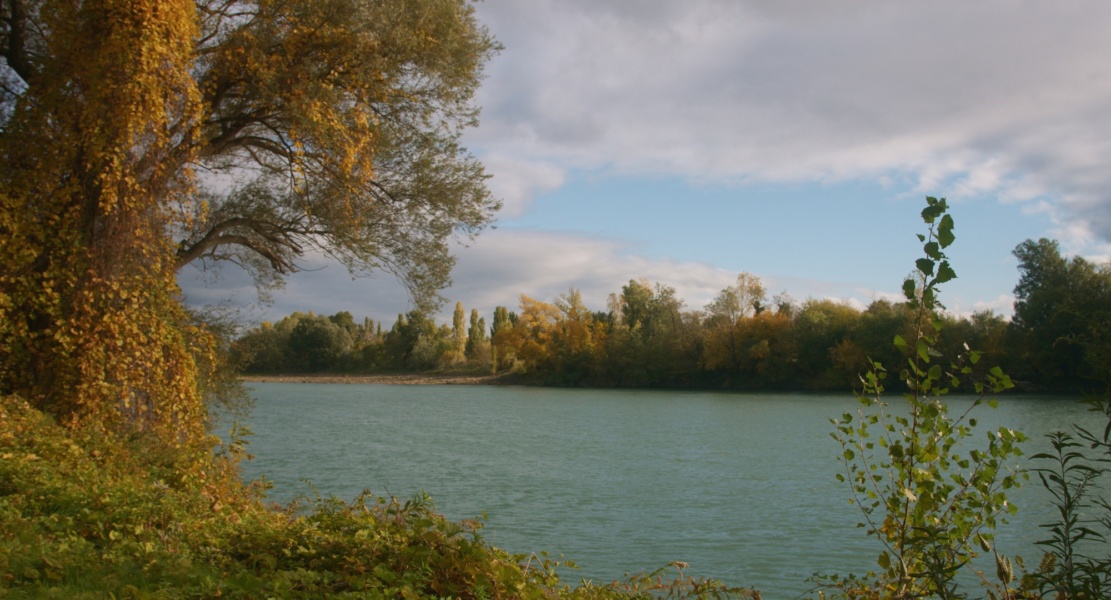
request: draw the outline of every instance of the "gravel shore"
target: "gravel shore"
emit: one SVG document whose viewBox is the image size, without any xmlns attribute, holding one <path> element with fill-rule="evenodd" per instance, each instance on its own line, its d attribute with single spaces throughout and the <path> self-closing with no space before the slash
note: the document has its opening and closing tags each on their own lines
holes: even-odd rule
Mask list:
<svg viewBox="0 0 1111 600">
<path fill-rule="evenodd" d="M 499 383 L 502 377 L 494 375 L 440 374 L 360 374 L 346 375 L 324 374 L 307 374 L 303 375 L 242 375 L 241 380 L 245 382 L 308 383 L 341 384 L 378 384 L 401 385 L 491 385 Z"/>
</svg>

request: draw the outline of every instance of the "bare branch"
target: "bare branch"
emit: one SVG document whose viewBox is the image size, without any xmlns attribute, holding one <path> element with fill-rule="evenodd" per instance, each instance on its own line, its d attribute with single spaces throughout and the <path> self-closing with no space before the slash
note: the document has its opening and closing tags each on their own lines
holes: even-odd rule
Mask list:
<svg viewBox="0 0 1111 600">
<path fill-rule="evenodd" d="M 308 235 L 308 230 L 296 228 L 291 222 L 278 225 L 268 221 L 237 217 L 225 220 L 211 227 L 201 239 L 194 243 L 182 242 L 179 246 L 175 268 L 179 270 L 190 262 L 207 255 L 220 246 L 238 244 L 256 252 L 266 258 L 277 271 L 283 274 L 295 271 L 295 266 L 291 260 L 280 254 L 280 249 L 284 248 L 297 256 L 303 253 L 303 245 L 296 241 L 296 237 Z M 241 233 L 227 233 L 235 230 L 251 232 L 262 240 Z"/>
</svg>

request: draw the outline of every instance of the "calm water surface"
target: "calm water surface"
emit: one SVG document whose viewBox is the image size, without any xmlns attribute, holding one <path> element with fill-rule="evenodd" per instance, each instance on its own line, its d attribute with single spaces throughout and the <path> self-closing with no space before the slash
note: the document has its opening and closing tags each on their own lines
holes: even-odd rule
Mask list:
<svg viewBox="0 0 1111 600">
<path fill-rule="evenodd" d="M 307 481 L 321 493 L 349 500 L 364 489 L 405 499 L 424 489 L 432 495 L 440 512 L 455 520 L 487 513 L 485 539 L 509 551 L 562 553 L 581 567 L 564 578 L 608 581 L 678 560 L 690 563 L 689 573 L 762 589 L 766 598 L 793 598 L 811 587 L 806 580 L 815 573 L 865 572 L 880 550 L 855 527 L 860 513 L 848 503 L 848 488 L 836 481 L 838 451 L 829 419 L 857 406 L 851 395 L 755 394 L 550 389 L 513 387 L 290 384 L 253 384 L 256 406 L 249 420 L 251 452 L 257 457 L 243 468 L 248 479 L 264 476 L 275 484 L 269 497 L 282 502 L 312 493 Z M 1004 398 L 998 410 L 980 410 L 982 424 L 1005 425 L 1035 436 L 1077 422 L 1096 425 L 1094 418 L 1072 399 Z M 1012 497 L 1023 510 L 998 537 L 1004 553 L 1038 557 L 1032 546 L 1049 514 L 1033 481 Z M 1026 454 L 1043 450 L 1044 442 L 1035 439 Z"/>
</svg>

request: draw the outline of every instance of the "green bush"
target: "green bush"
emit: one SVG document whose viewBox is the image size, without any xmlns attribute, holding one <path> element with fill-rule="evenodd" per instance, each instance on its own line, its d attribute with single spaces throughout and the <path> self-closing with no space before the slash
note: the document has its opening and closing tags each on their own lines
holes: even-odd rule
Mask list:
<svg viewBox="0 0 1111 600">
<path fill-rule="evenodd" d="M 242 449 L 233 442 L 220 453 L 167 466 L 164 457 L 152 456 L 149 441 L 135 439 L 133 447 L 107 447 L 98 436 L 65 428 L 16 397 L 0 398 L 0 592 L 0 598 L 556 598 L 759 597 L 755 593 L 683 575 L 681 564 L 605 586 L 589 584 L 573 587 L 561 583 L 556 572 L 559 563 L 546 557 L 509 554 L 484 542 L 479 521 L 452 522 L 437 513 L 429 498 L 423 495 L 405 502 L 363 494 L 351 502 L 319 497 L 307 503 L 280 508 L 265 506 L 257 488 L 240 483 L 234 461 Z"/>
</svg>

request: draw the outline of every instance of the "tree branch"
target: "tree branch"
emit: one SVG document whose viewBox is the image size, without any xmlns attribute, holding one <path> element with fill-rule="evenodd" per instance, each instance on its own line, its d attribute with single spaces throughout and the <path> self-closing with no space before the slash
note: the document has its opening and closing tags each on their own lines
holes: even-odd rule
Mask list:
<svg viewBox="0 0 1111 600">
<path fill-rule="evenodd" d="M 7 43 L 5 47 L 0 48 L 0 55 L 5 58 L 10 68 L 25 82 L 29 84 L 34 79 L 36 74 L 27 49 L 27 33 L 28 19 L 27 8 L 23 0 L 11 0 L 9 4 L 10 12 L 6 19 L 8 26 Z"/>
<path fill-rule="evenodd" d="M 225 245 L 240 245 L 263 256 L 275 270 L 283 275 L 297 270 L 293 261 L 282 255 L 276 248 L 287 248 L 296 255 L 302 254 L 304 248 L 293 237 L 306 233 L 290 225 L 278 225 L 265 221 L 240 217 L 233 217 L 213 226 L 200 240 L 190 245 L 185 239 L 178 247 L 175 269 L 179 270 L 187 264 L 210 253 L 218 247 Z M 238 229 L 250 231 L 260 237 L 266 244 L 241 233 L 227 233 Z"/>
</svg>

